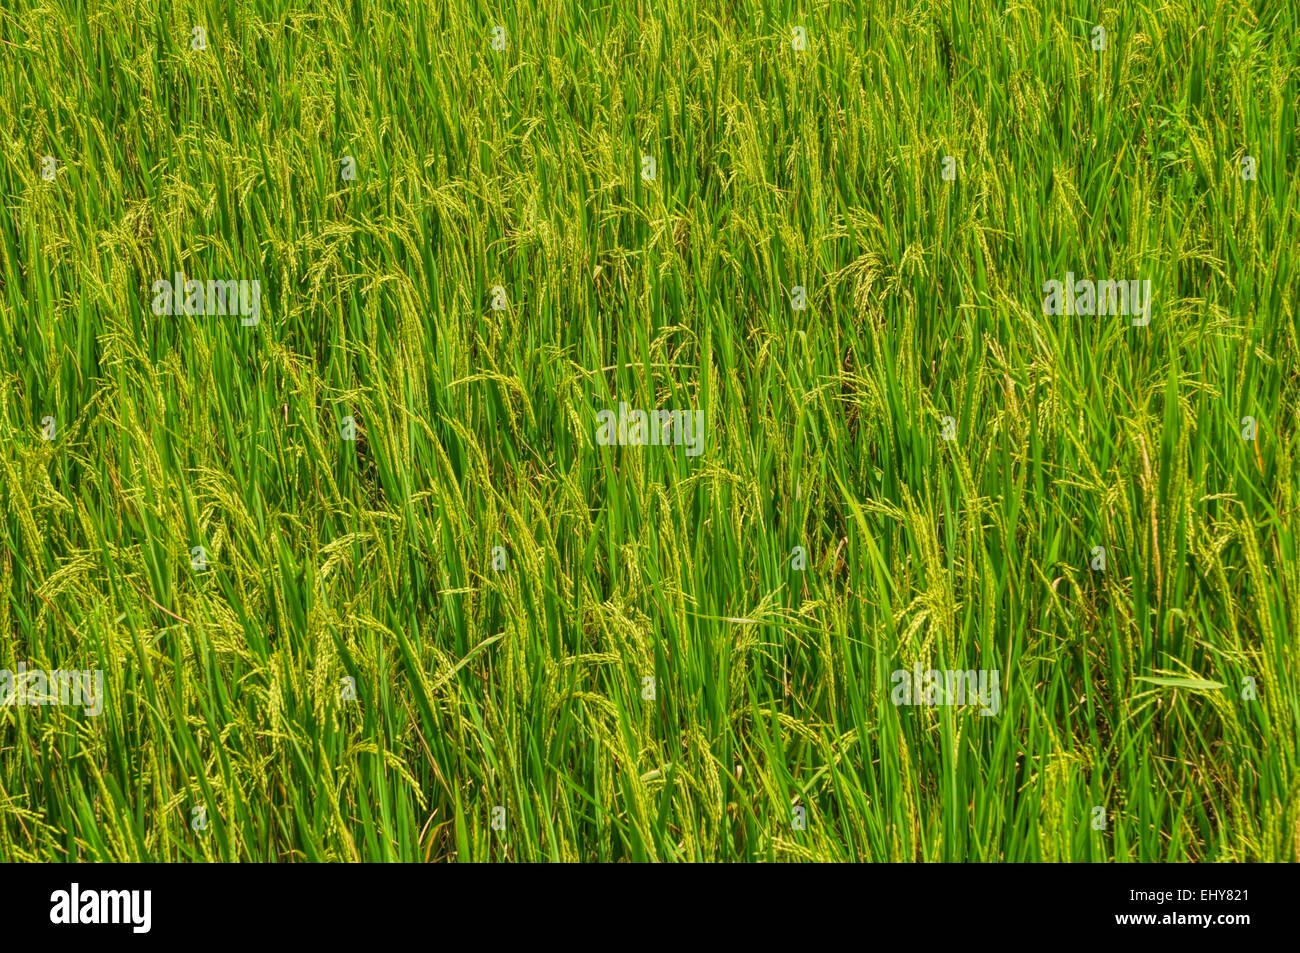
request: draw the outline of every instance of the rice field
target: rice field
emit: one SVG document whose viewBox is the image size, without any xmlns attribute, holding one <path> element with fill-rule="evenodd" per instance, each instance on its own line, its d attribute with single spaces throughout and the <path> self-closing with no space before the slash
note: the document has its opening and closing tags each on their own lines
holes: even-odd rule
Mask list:
<svg viewBox="0 0 1300 953">
<path fill-rule="evenodd" d="M 16 861 L 991 861 L 1296 861 L 1300 856 L 1300 572 L 1296 567 L 1300 390 L 1300 16 L 1289 2 L 978 3 L 962 0 L 396 2 L 392 0 L 8 0 L 0 19 L 0 859 Z"/>
</svg>

